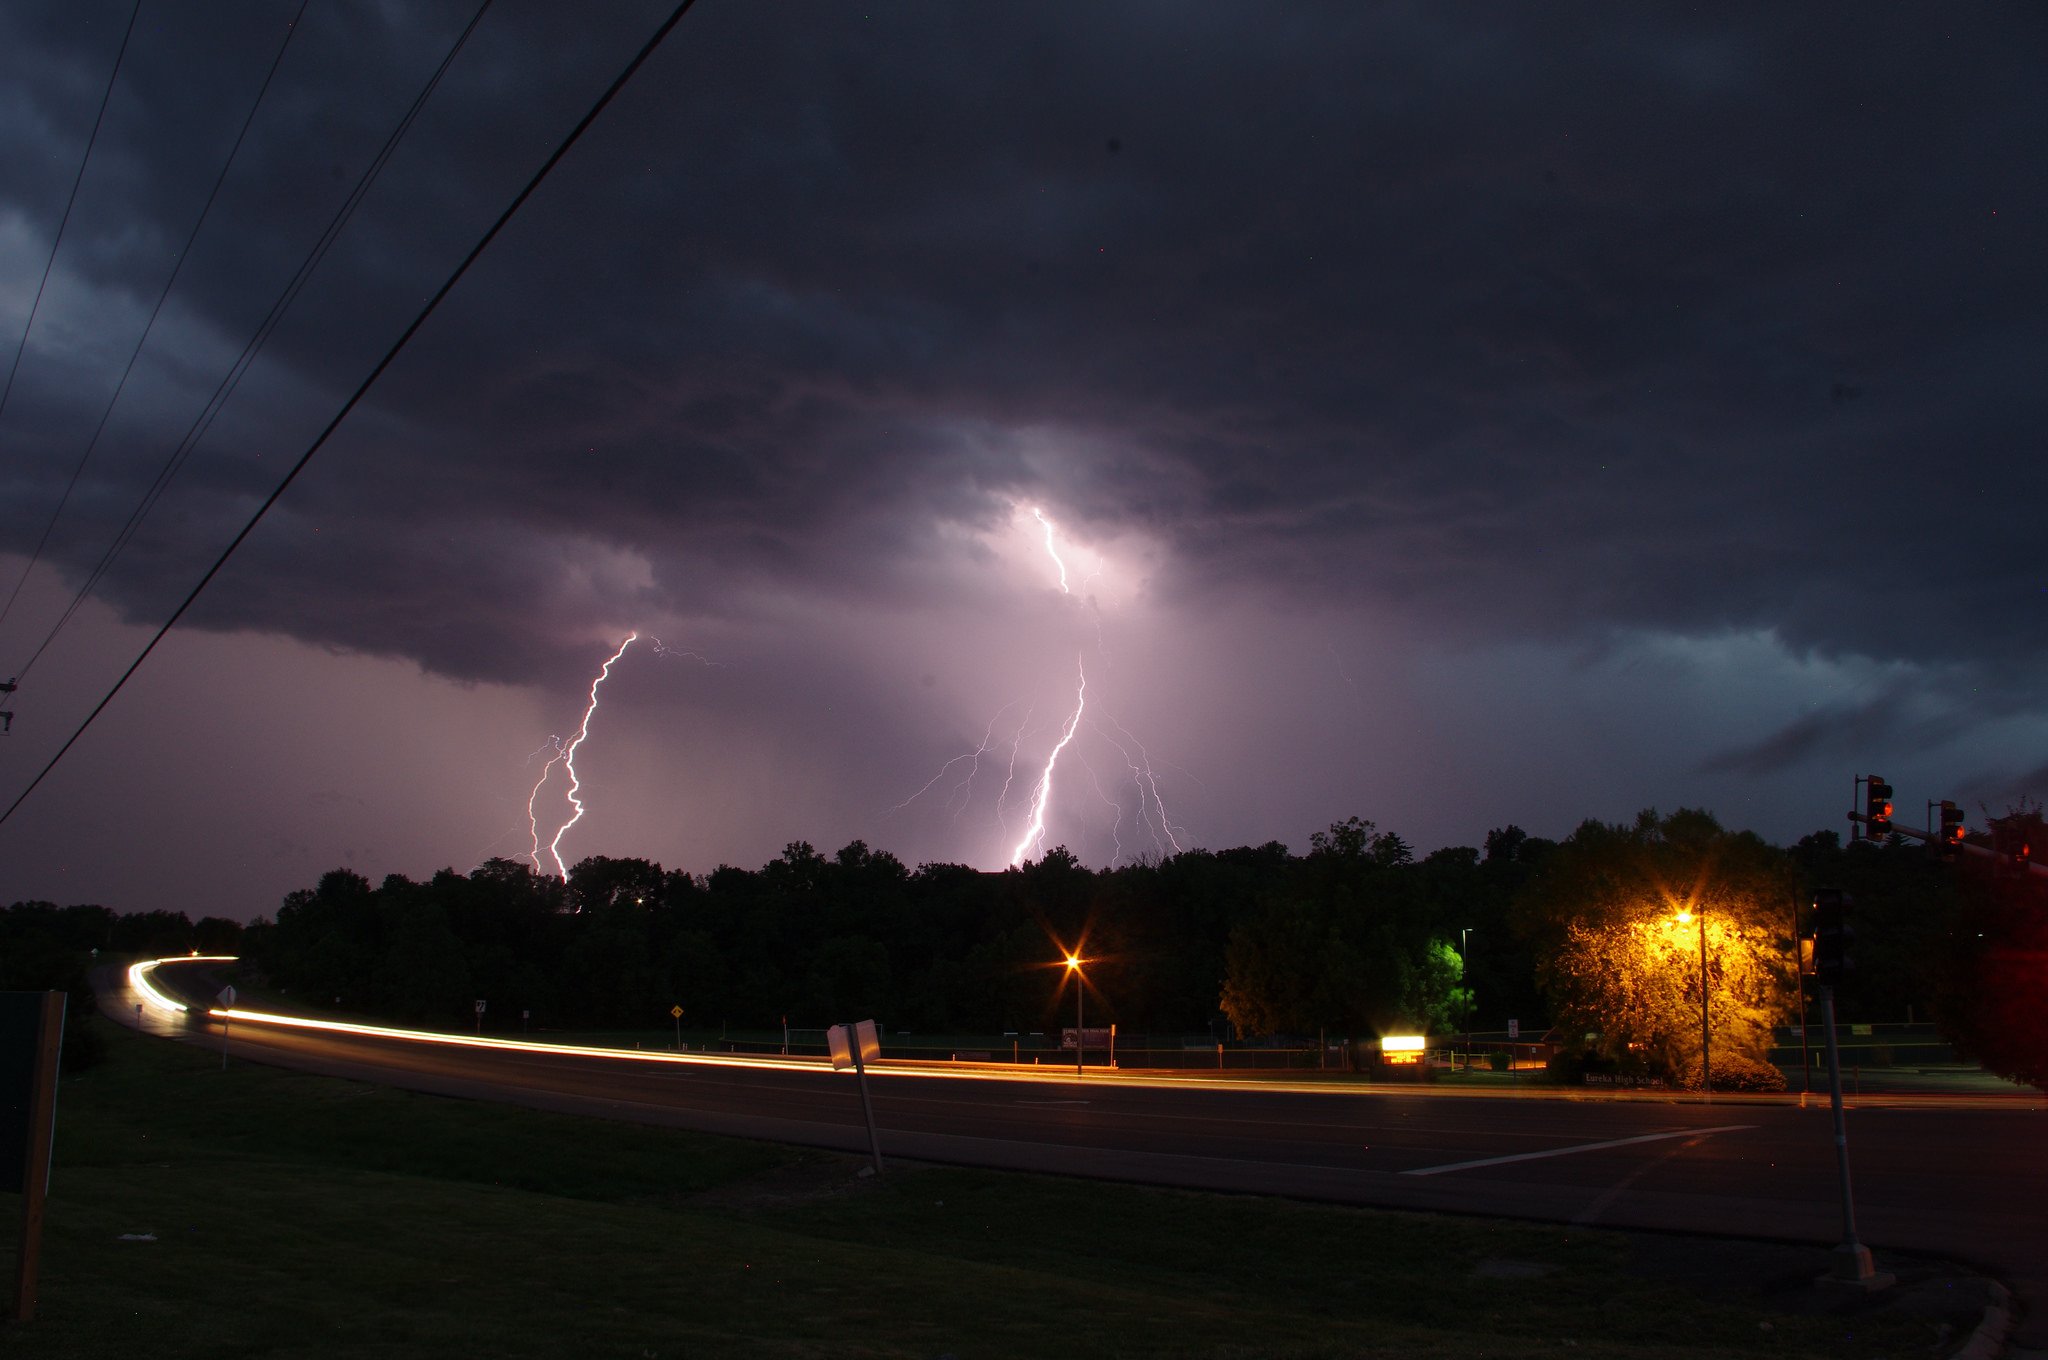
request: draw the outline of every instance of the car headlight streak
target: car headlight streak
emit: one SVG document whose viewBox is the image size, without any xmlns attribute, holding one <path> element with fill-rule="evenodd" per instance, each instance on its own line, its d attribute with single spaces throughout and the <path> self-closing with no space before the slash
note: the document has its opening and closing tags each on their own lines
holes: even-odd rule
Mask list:
<svg viewBox="0 0 2048 1360">
<path fill-rule="evenodd" d="M 168 957 L 136 963 L 128 969 L 127 976 L 129 985 L 149 1008 L 171 1015 L 186 1013 L 189 1008 L 158 990 L 150 981 L 150 975 L 160 966 L 171 963 L 235 962 L 239 956 L 217 956 L 192 954 Z"/>
</svg>

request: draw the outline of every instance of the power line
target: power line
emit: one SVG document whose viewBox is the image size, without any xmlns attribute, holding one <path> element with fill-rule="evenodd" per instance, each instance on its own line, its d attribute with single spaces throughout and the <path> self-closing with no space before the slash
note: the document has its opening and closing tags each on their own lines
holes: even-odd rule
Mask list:
<svg viewBox="0 0 2048 1360">
<path fill-rule="evenodd" d="M 232 145 L 143 328 L 90 439 L 77 462 L 29 560 L 0 610 L 2 624 L 39 560 L 109 422 L 151 332 L 215 202 L 298 28 L 309 0 L 301 0 Z"/>
<path fill-rule="evenodd" d="M 273 333 L 354 214 L 489 9 L 493 0 L 483 0 L 308 252 L 217 387 L 167 457 L 151 483 L 57 620 L 15 677 L 23 680 L 97 587 L 201 441 Z"/>
<path fill-rule="evenodd" d="M 140 8 L 141 0 L 136 0 L 100 103 L 93 128 L 73 184 L 19 343 L 4 386 L 0 388 L 0 415 L 3 415 L 19 365 L 56 257 L 110 100 Z"/>
<path fill-rule="evenodd" d="M 431 297 L 225 549 L 99 703 L 17 798 L 0 815 L 0 826 L 5 824 L 82 736 L 194 602 L 288 488 L 511 219 L 694 5 L 695 0 L 680 0 L 674 9 L 556 148 Z"/>
</svg>

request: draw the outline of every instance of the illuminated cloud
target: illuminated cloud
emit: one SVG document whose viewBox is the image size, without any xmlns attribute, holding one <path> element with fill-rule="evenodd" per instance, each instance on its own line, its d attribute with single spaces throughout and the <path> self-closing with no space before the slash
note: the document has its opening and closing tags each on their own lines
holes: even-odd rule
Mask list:
<svg viewBox="0 0 2048 1360">
<path fill-rule="evenodd" d="M 2041 642 L 2027 622 L 2048 600 L 2033 506 L 2044 417 L 2042 91 L 2007 15 L 1648 13 L 1601 20 L 1528 9 L 1473 27 L 1452 10 L 1337 9 L 1293 22 L 1229 5 L 1097 7 L 1082 15 L 930 6 L 816 13 L 800 34 L 747 6 L 696 11 L 383 381 L 191 618 L 252 667 L 209 682 L 224 703 L 321 655 L 383 680 L 301 712 L 287 739 L 229 759 L 242 786 L 267 788 L 354 763 L 363 732 L 420 730 L 465 685 L 494 721 L 443 750 L 415 840 L 360 812 L 259 832 L 287 850 L 240 875 L 257 907 L 350 852 L 409 873 L 524 843 L 525 754 L 565 724 L 598 656 L 633 628 L 721 659 L 725 670 L 617 674 L 586 767 L 624 793 L 588 846 L 702 868 L 860 836 L 914 858 L 1003 861 L 1024 822 L 904 800 L 1018 703 L 1054 741 L 1100 610 L 1112 665 L 1088 661 L 1089 693 L 1144 743 L 1194 844 L 1291 840 L 1355 812 L 1427 845 L 1695 801 L 1782 838 L 1830 820 L 1848 761 L 2006 790 L 2039 763 Z M 9 751 L 24 756 L 115 671 L 120 626 L 157 620 L 656 18 L 653 5 L 492 16 L 191 466 L 105 583 L 93 637 L 54 657 Z M 455 34 L 443 12 L 315 7 L 199 250 L 0 656 L 17 656 L 76 585 L 332 207 Z M 29 550 L 112 381 L 107 365 L 190 220 L 275 33 L 167 10 L 137 48 L 1 431 L 0 550 Z M 1 12 L 0 337 L 18 330 L 109 59 L 114 6 L 28 5 Z M 192 756 L 169 672 L 132 758 L 152 768 Z M 1114 813 L 1083 795 L 1090 817 L 1048 832 L 1117 856 Z M 22 861 L 21 894 L 71 893 L 52 846 Z M 1036 506 L 1059 530 L 1073 596 L 1051 587 Z M 408 783 L 399 764 L 345 791 L 367 808 Z M 142 870 L 75 890 L 129 900 Z M 92 821 L 80 783 L 51 825 Z M 1107 749 L 1087 759 L 1105 787 L 1124 777 Z"/>
</svg>

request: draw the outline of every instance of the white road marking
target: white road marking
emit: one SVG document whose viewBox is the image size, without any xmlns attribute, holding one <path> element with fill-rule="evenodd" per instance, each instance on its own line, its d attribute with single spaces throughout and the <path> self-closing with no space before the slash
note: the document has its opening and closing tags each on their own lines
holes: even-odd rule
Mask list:
<svg viewBox="0 0 2048 1360">
<path fill-rule="evenodd" d="M 1568 1155 L 1625 1146 L 1679 1138 L 1688 1138 L 1723 1132 L 1751 1129 L 1755 1125 L 1729 1125 L 1697 1129 L 1688 1129 L 1564 1147 L 1408 1170 L 1399 1174 L 1410 1176 L 1427 1176 L 1492 1166 Z"/>
<path fill-rule="evenodd" d="M 1637 1165 L 1619 1181 L 1597 1197 L 1571 1221 L 1576 1225 L 1589 1225 L 1596 1221 L 1613 1203 L 1647 1173 L 1672 1158 L 1691 1149 L 1703 1140 L 1703 1136 L 1687 1139 L 1658 1157 Z"/>
</svg>

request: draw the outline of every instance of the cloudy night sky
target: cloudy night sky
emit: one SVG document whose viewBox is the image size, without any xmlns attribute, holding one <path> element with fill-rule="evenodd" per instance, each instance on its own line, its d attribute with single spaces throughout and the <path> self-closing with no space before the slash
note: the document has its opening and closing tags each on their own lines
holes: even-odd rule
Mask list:
<svg viewBox="0 0 2048 1360">
<path fill-rule="evenodd" d="M 1091 865 L 1307 836 L 1356 814 L 1428 851 L 1512 822 L 1539 836 L 1690 804 L 1782 843 L 1843 822 L 1856 773 L 1886 774 L 1909 826 L 1932 797 L 1993 810 L 2048 789 L 2048 557 L 2042 539 L 2048 392 L 2048 17 L 2038 7 L 700 3 L 482 256 L 121 694 L 0 831 L 0 896 L 250 917 L 334 866 L 414 876 L 532 852 L 531 789 L 544 844 L 570 813 L 554 744 L 576 736 L 593 678 L 630 632 L 576 758 L 585 810 L 561 854 L 639 855 L 693 871 L 762 864 L 794 839 L 995 868 L 1060 843 Z M 0 359 L 25 340 L 0 423 L 0 592 L 0 675 L 22 676 L 0 752 L 0 802 L 28 785 L 535 170 L 668 14 L 669 4 L 493 2 L 201 437 L 186 436 L 477 11 L 474 3 L 142 0 L 89 161 L 82 161 L 133 8 L 127 0 L 66 0 L 0 9 Z M 1071 725 L 1032 841 L 1032 787 Z"/>
</svg>

